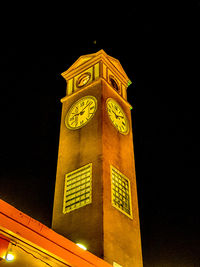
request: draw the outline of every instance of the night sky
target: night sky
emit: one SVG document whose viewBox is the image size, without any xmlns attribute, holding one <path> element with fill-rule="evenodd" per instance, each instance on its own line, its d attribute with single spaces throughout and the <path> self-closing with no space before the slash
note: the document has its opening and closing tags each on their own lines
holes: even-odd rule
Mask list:
<svg viewBox="0 0 200 267">
<path fill-rule="evenodd" d="M 128 100 L 133 107 L 132 113 L 135 157 L 144 266 L 149 267 L 178 267 L 200 267 L 200 255 L 199 174 L 200 170 L 199 157 L 199 77 L 199 31 L 200 5 L 199 1 L 188 1 L 187 5 L 179 5 L 163 3 L 158 6 L 151 2 L 133 1 L 132 5 L 120 2 L 108 7 L 101 3 L 88 7 L 85 1 L 78 7 L 78 2 L 73 6 L 62 6 L 54 3 L 47 6 L 16 7 L 20 12 L 13 7 L 3 10 L 6 14 L 1 35 L 1 79 L 0 83 L 1 91 L 0 105 L 1 115 L 0 184 L 0 197 L 15 207 L 51 228 L 51 223 L 58 148 L 61 111 L 60 99 L 65 96 L 66 83 L 60 74 L 69 68 L 81 55 L 93 53 L 103 48 L 108 55 L 119 60 L 132 83 L 128 89 Z"/>
</svg>

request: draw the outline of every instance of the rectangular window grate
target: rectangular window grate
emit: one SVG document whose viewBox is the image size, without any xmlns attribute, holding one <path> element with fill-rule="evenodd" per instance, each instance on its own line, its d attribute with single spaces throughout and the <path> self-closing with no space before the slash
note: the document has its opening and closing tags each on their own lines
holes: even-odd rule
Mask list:
<svg viewBox="0 0 200 267">
<path fill-rule="evenodd" d="M 67 213 L 91 203 L 92 201 L 92 163 L 90 163 L 80 168 L 65 175 L 65 181 L 64 196 L 63 213 Z"/>
<path fill-rule="evenodd" d="M 112 205 L 123 213 L 127 215 L 128 217 L 132 218 L 131 196 L 130 183 L 129 179 L 119 171 L 115 168 L 112 165 L 111 168 L 111 178 L 112 198 Z"/>
</svg>

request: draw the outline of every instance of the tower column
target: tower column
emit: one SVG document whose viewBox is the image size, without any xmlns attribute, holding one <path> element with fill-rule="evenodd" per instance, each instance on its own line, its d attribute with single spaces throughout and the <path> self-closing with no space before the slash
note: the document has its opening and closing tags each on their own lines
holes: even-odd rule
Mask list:
<svg viewBox="0 0 200 267">
<path fill-rule="evenodd" d="M 142 257 L 138 206 L 134 158 L 131 114 L 130 105 L 127 101 L 126 89 L 131 82 L 124 71 L 119 61 L 107 55 L 105 51 L 101 50 L 94 54 L 82 56 L 62 75 L 67 81 L 67 94 L 61 101 L 63 105 L 62 111 L 57 171 L 54 202 L 52 226 L 54 230 L 70 239 L 76 243 L 81 243 L 86 246 L 89 251 L 105 260 L 114 266 L 121 266 L 125 267 L 142 266 Z"/>
</svg>

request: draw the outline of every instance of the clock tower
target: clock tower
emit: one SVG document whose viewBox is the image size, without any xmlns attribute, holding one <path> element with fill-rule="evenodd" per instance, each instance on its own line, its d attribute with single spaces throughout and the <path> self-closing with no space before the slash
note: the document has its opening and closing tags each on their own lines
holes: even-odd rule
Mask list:
<svg viewBox="0 0 200 267">
<path fill-rule="evenodd" d="M 143 266 L 142 259 L 141 243 L 136 182 L 134 159 L 131 114 L 131 106 L 127 101 L 126 91 L 130 81 L 118 60 L 108 55 L 102 50 L 96 53 L 82 56 L 66 71 L 61 74 L 67 81 L 66 96 L 61 99 L 62 105 L 62 111 L 58 157 L 54 202 L 52 228 L 59 233 L 76 243 L 81 243 L 92 253 L 103 259 L 112 265 L 126 267 Z"/>
</svg>

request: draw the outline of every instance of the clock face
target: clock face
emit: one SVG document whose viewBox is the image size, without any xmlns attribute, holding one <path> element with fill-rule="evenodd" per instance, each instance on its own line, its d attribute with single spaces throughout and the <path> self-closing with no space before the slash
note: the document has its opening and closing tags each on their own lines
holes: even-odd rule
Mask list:
<svg viewBox="0 0 200 267">
<path fill-rule="evenodd" d="M 119 132 L 123 134 L 128 134 L 129 128 L 128 120 L 122 108 L 121 107 L 114 99 L 110 98 L 107 101 L 107 109 L 108 115 L 112 123 Z"/>
<path fill-rule="evenodd" d="M 97 108 L 97 101 L 95 97 L 91 96 L 86 96 L 81 98 L 73 104 L 67 114 L 65 119 L 65 123 L 66 127 L 72 130 L 75 130 L 84 126 L 85 125 L 91 120 L 95 113 Z"/>
</svg>

